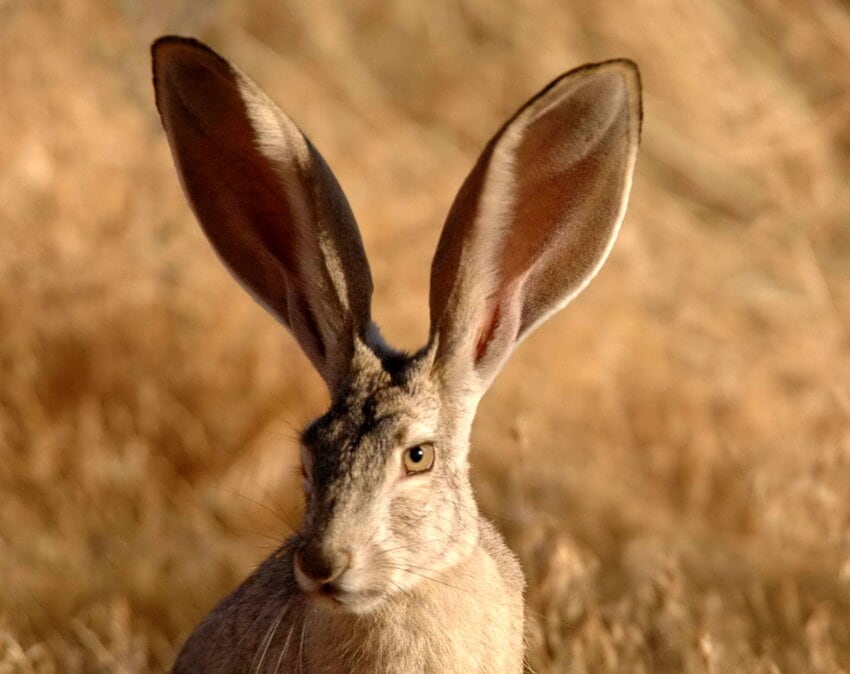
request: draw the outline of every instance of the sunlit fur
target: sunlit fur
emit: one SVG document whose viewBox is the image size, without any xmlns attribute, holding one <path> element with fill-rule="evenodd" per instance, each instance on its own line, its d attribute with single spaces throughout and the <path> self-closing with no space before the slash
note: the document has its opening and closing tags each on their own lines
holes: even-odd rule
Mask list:
<svg viewBox="0 0 850 674">
<path fill-rule="evenodd" d="M 301 433 L 306 505 L 299 531 L 206 618 L 185 644 L 174 667 L 177 672 L 256 671 L 353 672 L 521 672 L 523 665 L 523 576 L 517 561 L 495 529 L 478 512 L 469 479 L 469 435 L 477 403 L 519 340 L 585 286 L 603 263 L 622 220 L 638 143 L 640 119 L 639 78 L 635 64 L 624 60 L 591 65 L 564 74 L 524 105 L 491 140 L 452 205 L 432 266 L 431 329 L 427 346 L 410 357 L 385 345 L 370 317 L 371 275 L 356 223 L 334 175 L 309 141 L 250 79 L 204 45 L 180 38 L 163 38 L 154 45 L 154 74 L 157 103 L 186 194 L 207 236 L 230 270 L 293 334 L 328 385 L 332 406 Z M 403 468 L 402 452 L 424 442 L 435 448 L 431 470 L 409 475 Z"/>
<path fill-rule="evenodd" d="M 306 428 L 302 438 L 313 463 L 302 530 L 267 561 L 197 629 L 184 648 L 174 671 L 232 671 L 389 672 L 519 672 L 522 664 L 523 578 L 517 561 L 493 527 L 478 514 L 468 477 L 469 414 L 458 417 L 451 410 L 464 407 L 446 403 L 454 394 L 439 383 L 431 349 L 409 358 L 358 342 L 353 373 L 327 413 Z M 343 593 L 338 601 L 305 592 L 294 572 L 293 553 L 307 541 L 319 541 L 330 550 L 344 546 L 352 551 L 352 563 L 339 580 Z M 401 452 L 408 446 L 427 439 L 434 442 L 437 457 L 431 471 L 407 477 L 402 473 Z M 235 640 L 237 647 L 212 648 L 208 645 Z"/>
<path fill-rule="evenodd" d="M 432 363 L 428 352 L 410 359 L 388 354 L 385 368 L 374 351 L 360 344 L 353 373 L 328 412 L 310 425 L 302 435 L 305 448 L 312 456 L 312 482 L 301 537 L 310 540 L 320 539 L 325 550 L 348 549 L 353 559 L 339 582 L 344 607 L 360 613 L 380 603 L 386 596 L 410 590 L 424 578 L 441 572 L 469 556 L 476 543 L 478 518 L 468 478 L 467 449 L 468 428 L 460 430 L 441 404 L 441 390 L 431 375 Z M 433 441 L 437 456 L 432 470 L 407 477 L 402 464 L 402 452 L 411 445 Z"/>
</svg>

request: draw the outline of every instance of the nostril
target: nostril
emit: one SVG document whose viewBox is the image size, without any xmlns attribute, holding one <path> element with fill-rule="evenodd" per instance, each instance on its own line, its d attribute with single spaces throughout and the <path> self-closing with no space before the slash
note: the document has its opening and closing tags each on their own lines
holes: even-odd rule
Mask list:
<svg viewBox="0 0 850 674">
<path fill-rule="evenodd" d="M 296 553 L 295 558 L 295 562 L 300 572 L 309 579 L 318 583 L 323 581 L 330 575 L 331 570 L 325 559 L 320 555 L 315 553 L 309 548 L 304 548 Z"/>
<path fill-rule="evenodd" d="M 331 583 L 342 575 L 350 565 L 351 555 L 347 550 L 337 550 L 327 551 L 318 546 L 309 545 L 296 552 L 294 561 L 299 571 L 313 582 L 320 584 L 323 591 L 327 591 Z"/>
</svg>

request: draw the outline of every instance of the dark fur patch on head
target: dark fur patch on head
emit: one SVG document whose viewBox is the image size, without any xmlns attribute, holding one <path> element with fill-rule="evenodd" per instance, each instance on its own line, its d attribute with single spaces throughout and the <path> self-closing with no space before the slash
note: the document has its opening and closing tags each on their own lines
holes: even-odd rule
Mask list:
<svg viewBox="0 0 850 674">
<path fill-rule="evenodd" d="M 380 355 L 380 358 L 383 369 L 389 376 L 394 385 L 401 385 L 404 381 L 414 359 L 407 353 L 394 351 L 389 353 Z"/>
</svg>

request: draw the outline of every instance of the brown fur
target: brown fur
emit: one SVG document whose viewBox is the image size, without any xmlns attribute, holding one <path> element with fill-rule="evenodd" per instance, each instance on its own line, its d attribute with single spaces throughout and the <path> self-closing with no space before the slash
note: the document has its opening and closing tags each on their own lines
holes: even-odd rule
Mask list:
<svg viewBox="0 0 850 674">
<path fill-rule="evenodd" d="M 588 66 L 562 76 L 525 105 L 492 139 L 452 207 L 432 268 L 431 339 L 421 351 L 409 357 L 384 344 L 370 318 L 371 275 L 354 218 L 333 175 L 310 142 L 252 81 L 202 44 L 180 38 L 162 38 L 153 47 L 157 102 L 186 194 L 209 239 L 233 274 L 293 333 L 327 383 L 333 400 L 329 410 L 305 428 L 301 438 L 306 508 L 300 530 L 203 621 L 178 655 L 175 672 L 257 671 L 328 672 L 520 672 L 523 664 L 523 577 L 517 561 L 497 531 L 479 514 L 469 479 L 469 436 L 477 403 L 515 345 L 542 320 L 574 297 L 599 270 L 615 238 L 625 210 L 637 148 L 640 121 L 639 82 L 635 65 L 621 60 Z M 405 462 L 406 451 L 424 446 L 433 451 L 433 462 L 413 470 Z"/>
</svg>

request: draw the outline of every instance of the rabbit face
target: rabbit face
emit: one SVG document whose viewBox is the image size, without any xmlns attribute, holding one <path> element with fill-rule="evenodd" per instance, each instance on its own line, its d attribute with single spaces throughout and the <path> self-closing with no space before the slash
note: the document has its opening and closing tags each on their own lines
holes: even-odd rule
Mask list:
<svg viewBox="0 0 850 674">
<path fill-rule="evenodd" d="M 431 374 L 433 367 L 427 353 L 409 359 L 393 356 L 382 360 L 371 351 L 363 348 L 360 365 L 329 411 L 306 428 L 302 435 L 302 457 L 307 505 L 294 556 L 294 573 L 302 590 L 322 605 L 362 613 L 373 609 L 396 594 L 408 592 L 420 582 L 432 579 L 470 553 L 477 541 L 477 526 L 467 461 L 468 427 L 465 434 L 443 404 L 440 387 Z"/>
</svg>

